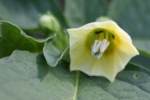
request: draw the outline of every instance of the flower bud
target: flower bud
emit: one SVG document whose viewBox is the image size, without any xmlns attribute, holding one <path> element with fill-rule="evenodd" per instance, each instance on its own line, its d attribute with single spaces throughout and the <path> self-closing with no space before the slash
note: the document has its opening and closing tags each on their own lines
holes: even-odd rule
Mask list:
<svg viewBox="0 0 150 100">
<path fill-rule="evenodd" d="M 40 22 L 40 26 L 44 28 L 46 28 L 54 32 L 60 31 L 61 28 L 59 23 L 57 19 L 50 13 L 46 14 L 42 16 L 41 15 Z"/>
</svg>

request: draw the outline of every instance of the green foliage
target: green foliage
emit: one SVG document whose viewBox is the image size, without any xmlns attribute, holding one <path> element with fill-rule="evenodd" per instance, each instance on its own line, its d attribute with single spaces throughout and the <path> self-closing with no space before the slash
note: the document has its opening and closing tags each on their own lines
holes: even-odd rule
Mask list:
<svg viewBox="0 0 150 100">
<path fill-rule="evenodd" d="M 18 99 L 25 100 L 66 100 L 71 98 L 73 91 L 74 87 L 73 86 L 73 76 L 67 71 L 61 67 L 57 67 L 57 69 L 53 69 L 49 67 L 48 66 L 42 56 L 41 56 L 37 54 L 30 53 L 26 51 L 14 51 L 11 56 L 7 57 L 9 58 L 4 58 L 0 60 L 0 85 L 0 95 L 1 99 L 6 100 L 14 100 Z"/>
<path fill-rule="evenodd" d="M 61 6 L 59 1 L 51 0 L 0 0 L 0 60 L 0 98 L 3 100 L 150 100 L 150 54 L 150 33 L 150 19 L 149 15 L 150 7 L 150 1 L 134 0 L 65 0 L 64 6 Z M 113 19 L 131 35 L 134 43 L 139 50 L 141 55 L 131 60 L 124 71 L 120 72 L 120 73 L 114 83 L 110 83 L 102 77 L 90 77 L 82 73 L 69 71 L 69 61 L 68 50 L 69 52 L 68 43 L 68 37 L 65 31 L 65 27 L 77 27 L 81 25 L 85 24 L 89 22 L 95 21 L 101 16 L 105 16 Z M 57 26 L 61 29 L 54 31 L 50 29 L 49 30 L 49 26 L 40 26 L 40 17 L 48 13 L 57 18 L 58 20 Z M 43 36 L 44 34 L 44 38 L 38 35 L 39 31 Z"/>
<path fill-rule="evenodd" d="M 30 36 L 24 33 L 24 31 L 22 30 L 17 26 L 5 21 L 0 21 L 0 57 L 2 57 L 7 56 L 11 54 L 13 50 L 17 49 L 24 50 L 28 50 L 32 52 L 38 52 L 42 51 L 42 50 L 44 43 L 48 38 L 44 40 L 45 39 L 37 39 Z M 49 38 L 51 38 L 50 36 Z"/>
<path fill-rule="evenodd" d="M 51 40 L 47 41 L 44 46 L 43 51 L 43 53 L 48 64 L 51 66 L 55 67 L 63 57 L 65 53 L 66 54 L 68 49 L 68 45 L 67 41 L 68 43 L 67 36 L 66 34 L 62 32 L 58 32 L 56 35 L 56 37 Z"/>
<path fill-rule="evenodd" d="M 150 82 L 150 77 L 148 73 L 145 73 L 141 71 L 125 71 L 121 73 L 120 74 L 118 78 L 115 82 L 111 84 L 107 81 L 102 78 L 93 77 L 89 77 L 85 75 L 81 74 L 82 75 L 78 75 L 75 73 L 70 73 L 67 69 L 65 65 L 63 63 L 59 65 L 55 68 L 49 67 L 46 63 L 44 59 L 41 55 L 37 54 L 30 53 L 26 51 L 15 51 L 8 57 L 4 58 L 0 60 L 0 95 L 1 99 L 6 100 L 14 100 L 18 99 L 25 100 L 149 100 L 150 98 L 149 92 L 150 90 L 150 86 L 149 88 Z"/>
</svg>

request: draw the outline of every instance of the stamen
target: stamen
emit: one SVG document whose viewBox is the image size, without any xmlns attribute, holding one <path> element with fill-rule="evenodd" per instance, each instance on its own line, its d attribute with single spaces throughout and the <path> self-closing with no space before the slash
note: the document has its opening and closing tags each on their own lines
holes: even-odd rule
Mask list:
<svg viewBox="0 0 150 100">
<path fill-rule="evenodd" d="M 95 53 L 100 50 L 99 49 L 99 48 L 101 44 L 101 41 L 95 40 L 95 41 L 92 48 L 92 52 Z"/>
<path fill-rule="evenodd" d="M 104 39 L 101 43 L 100 48 L 100 50 L 103 54 L 105 52 L 110 43 L 108 40 Z"/>
<path fill-rule="evenodd" d="M 101 58 L 103 54 L 107 49 L 110 43 L 108 40 L 104 39 L 103 40 L 99 41 L 101 40 L 95 40 L 93 45 L 92 46 L 92 50 L 91 48 L 92 55 L 94 55 L 97 59 Z"/>
</svg>

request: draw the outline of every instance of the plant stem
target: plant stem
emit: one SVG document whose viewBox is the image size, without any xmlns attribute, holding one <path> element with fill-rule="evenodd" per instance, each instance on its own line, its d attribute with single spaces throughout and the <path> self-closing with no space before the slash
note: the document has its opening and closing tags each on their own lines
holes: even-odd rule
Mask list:
<svg viewBox="0 0 150 100">
<path fill-rule="evenodd" d="M 77 100 L 77 96 L 79 87 L 80 76 L 80 72 L 78 71 L 76 72 L 75 85 L 75 89 L 73 97 L 73 100 Z"/>
</svg>

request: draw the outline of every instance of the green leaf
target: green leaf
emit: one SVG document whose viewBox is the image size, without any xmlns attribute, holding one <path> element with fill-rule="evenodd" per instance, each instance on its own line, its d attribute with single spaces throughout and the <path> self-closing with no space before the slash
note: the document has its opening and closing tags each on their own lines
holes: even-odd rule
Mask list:
<svg viewBox="0 0 150 100">
<path fill-rule="evenodd" d="M 20 26 L 25 29 L 30 29 L 37 28 L 39 23 L 38 22 L 40 17 L 44 14 L 49 11 L 53 13 L 59 20 L 60 21 L 61 21 L 64 26 L 65 22 L 65 21 L 60 9 L 58 6 L 56 1 L 54 0 L 43 0 L 45 1 L 41 0 L 0 0 L 0 18 L 3 19 L 10 21 Z"/>
<path fill-rule="evenodd" d="M 68 22 L 71 27 L 74 27 L 82 25 L 92 21 L 95 21 L 96 18 L 101 16 L 105 16 L 106 15 L 109 3 L 109 0 L 66 0 L 65 11 L 65 15 Z"/>
<path fill-rule="evenodd" d="M 46 39 L 36 39 L 32 37 L 27 35 L 17 26 L 11 23 L 4 21 L 0 21 L 0 57 L 2 57 L 7 56 L 11 54 L 13 50 L 17 49 L 24 50 L 28 50 L 32 52 L 38 52 L 42 51 L 43 46 L 45 41 L 50 38 L 52 37 L 50 37 Z"/>
<path fill-rule="evenodd" d="M 144 1 L 144 2 L 140 0 L 113 0 L 109 10 L 108 16 L 113 19 L 117 21 L 121 26 L 122 27 L 135 38 L 136 37 L 142 38 L 144 37 L 146 38 L 150 36 L 149 31 L 150 33 L 150 27 L 149 29 L 150 23 L 150 16 L 149 18 L 150 14 L 149 12 L 150 10 L 150 1 L 148 0 Z"/>
<path fill-rule="evenodd" d="M 58 67 L 54 69 L 48 69 L 51 67 L 48 67 L 42 57 L 36 54 L 33 54 L 26 51 L 14 51 L 11 56 L 0 60 L 0 95 L 1 99 L 6 100 L 71 100 L 71 99 L 73 95 L 74 87 L 73 78 L 74 76 L 64 69 L 60 67 Z"/>
<path fill-rule="evenodd" d="M 142 55 L 138 56 L 133 59 L 132 59 L 130 63 L 131 63 L 137 67 L 149 73 L 150 75 L 150 55 L 149 57 L 141 54 Z"/>
<path fill-rule="evenodd" d="M 77 72 L 78 73 L 71 73 L 66 69 L 68 69 L 64 64 L 58 65 L 62 67 L 51 68 L 53 67 L 48 67 L 43 57 L 37 54 L 30 53 L 26 51 L 14 51 L 11 56 L 1 59 L 0 60 L 0 95 L 1 99 L 6 100 L 61 100 L 149 100 L 150 98 L 150 74 L 140 71 L 125 71 L 119 74 L 119 76 L 115 82 L 114 83 L 110 83 L 104 79 L 102 78 L 94 77 L 90 77 L 86 76 L 81 73 Z"/>
<path fill-rule="evenodd" d="M 51 40 L 47 41 L 44 46 L 43 50 L 44 56 L 48 64 L 49 65 L 53 67 L 57 67 L 56 66 L 59 62 L 64 56 L 67 52 L 68 50 L 68 41 L 67 34 L 66 34 L 63 32 L 58 32 L 57 34 L 56 32 L 56 37 Z"/>
</svg>

